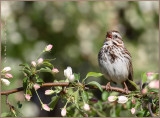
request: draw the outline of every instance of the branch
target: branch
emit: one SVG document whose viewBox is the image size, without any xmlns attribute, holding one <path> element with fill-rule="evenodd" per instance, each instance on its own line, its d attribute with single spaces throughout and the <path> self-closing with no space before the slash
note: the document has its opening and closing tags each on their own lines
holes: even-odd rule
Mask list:
<svg viewBox="0 0 160 118">
<path fill-rule="evenodd" d="M 42 87 L 46 87 L 59 86 L 70 86 L 71 84 L 67 82 L 63 82 L 59 83 L 46 83 L 42 84 L 41 88 Z M 22 87 L 21 87 L 14 89 L 5 91 L 1 91 L 1 93 L 0 91 L 1 95 L 6 95 L 18 92 L 22 91 L 25 89 Z M 125 90 L 121 88 L 117 87 L 109 87 L 111 88 L 107 89 L 107 91 L 115 91 L 125 94 L 127 94 Z M 86 84 L 85 89 L 98 89 L 98 88 L 88 85 L 87 86 Z M 101 84 L 102 89 L 106 90 L 106 86 L 102 85 Z M 82 83 L 77 83 L 77 85 L 80 84 Z M 127 92 L 129 93 L 132 91 Z"/>
</svg>

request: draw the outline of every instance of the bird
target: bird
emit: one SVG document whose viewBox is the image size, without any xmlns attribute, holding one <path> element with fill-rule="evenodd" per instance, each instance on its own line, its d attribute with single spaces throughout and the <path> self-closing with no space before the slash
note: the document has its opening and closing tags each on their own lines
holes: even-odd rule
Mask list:
<svg viewBox="0 0 160 118">
<path fill-rule="evenodd" d="M 136 89 L 136 87 L 129 81 L 133 81 L 133 74 L 132 59 L 131 55 L 127 49 L 125 48 L 124 43 L 121 36 L 119 32 L 115 30 L 111 30 L 106 33 L 106 37 L 103 45 L 100 50 L 98 54 L 98 61 L 100 69 L 105 78 L 110 81 L 106 84 L 106 89 L 108 89 L 108 91 L 111 87 L 110 82 L 112 82 L 116 84 L 122 84 L 123 88 L 124 86 L 124 91 L 128 94 L 130 89 L 130 91 L 135 91 Z"/>
</svg>

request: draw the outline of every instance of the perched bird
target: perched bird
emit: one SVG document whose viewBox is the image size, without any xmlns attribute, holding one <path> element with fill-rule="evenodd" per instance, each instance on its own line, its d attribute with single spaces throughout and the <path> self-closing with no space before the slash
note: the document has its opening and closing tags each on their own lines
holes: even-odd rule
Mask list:
<svg viewBox="0 0 160 118">
<path fill-rule="evenodd" d="M 98 55 L 98 59 L 99 65 L 101 71 L 104 75 L 104 77 L 110 81 L 110 82 L 108 82 L 106 86 L 106 89 L 108 89 L 111 87 L 110 83 L 111 82 L 113 82 L 118 84 L 122 84 L 126 93 L 128 93 L 128 88 L 131 92 L 132 91 L 136 90 L 136 87 L 132 84 L 131 84 L 129 80 L 133 81 L 133 72 L 131 56 L 127 49 L 125 48 L 124 43 L 121 36 L 118 31 L 114 31 L 108 31 L 106 35 L 106 39 L 105 40 L 103 46 L 100 50 Z"/>
</svg>

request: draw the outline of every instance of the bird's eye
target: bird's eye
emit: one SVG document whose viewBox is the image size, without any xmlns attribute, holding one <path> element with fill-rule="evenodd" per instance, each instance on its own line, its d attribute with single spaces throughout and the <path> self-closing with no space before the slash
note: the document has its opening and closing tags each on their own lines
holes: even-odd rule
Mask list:
<svg viewBox="0 0 160 118">
<path fill-rule="evenodd" d="M 115 34 L 115 38 L 118 38 L 117 34 L 116 36 Z"/>
</svg>

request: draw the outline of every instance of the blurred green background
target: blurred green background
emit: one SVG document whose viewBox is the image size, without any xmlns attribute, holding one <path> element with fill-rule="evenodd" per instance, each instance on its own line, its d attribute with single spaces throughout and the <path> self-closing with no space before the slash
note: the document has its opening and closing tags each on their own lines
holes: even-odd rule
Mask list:
<svg viewBox="0 0 160 118">
<path fill-rule="evenodd" d="M 104 41 L 107 30 L 118 30 L 122 35 L 125 45 L 132 55 L 134 74 L 134 80 L 139 82 L 142 72 L 158 72 L 159 58 L 159 9 L 159 2 L 157 1 L 122 2 L 110 1 L 98 1 L 90 2 L 92 1 L 71 2 L 67 1 L 63 2 L 56 1 L 52 2 L 24 2 L 16 1 L 18 2 L 2 1 L 1 4 L 1 42 L 2 62 L 1 68 L 9 65 L 12 69 L 11 73 L 13 74 L 14 78 L 10 79 L 11 83 L 9 87 L 2 86 L 1 90 L 7 90 L 23 86 L 22 85 L 23 74 L 18 70 L 22 69 L 18 65 L 22 63 L 29 63 L 33 60 L 35 60 L 38 55 L 48 44 L 53 44 L 52 52 L 42 55 L 43 58 L 57 58 L 53 63 L 56 68 L 60 71 L 57 75 L 53 76 L 47 73 L 41 75 L 45 82 L 51 82 L 56 79 L 57 80 L 64 79 L 63 71 L 70 65 L 75 73 L 80 73 L 82 78 L 89 72 L 101 72 L 98 66 L 97 55 Z M 32 102 L 24 102 L 24 92 L 22 92 L 11 94 L 9 97 L 11 104 L 16 105 L 17 101 L 20 101 L 24 104 L 20 111 L 24 116 L 60 116 L 60 108 L 64 106 L 59 103 L 53 112 L 49 112 L 41 111 L 39 102 L 36 96 L 32 96 Z M 4 113 L 9 111 L 8 107 L 5 103 L 5 96 L 1 96 L 1 112 Z M 40 92 L 42 99 L 46 104 L 50 101 L 49 97 L 44 96 L 44 88 L 38 91 Z M 102 84 L 106 83 L 105 79 L 90 78 L 94 79 Z M 6 47 L 6 60 L 5 57 L 5 45 Z"/>
</svg>

